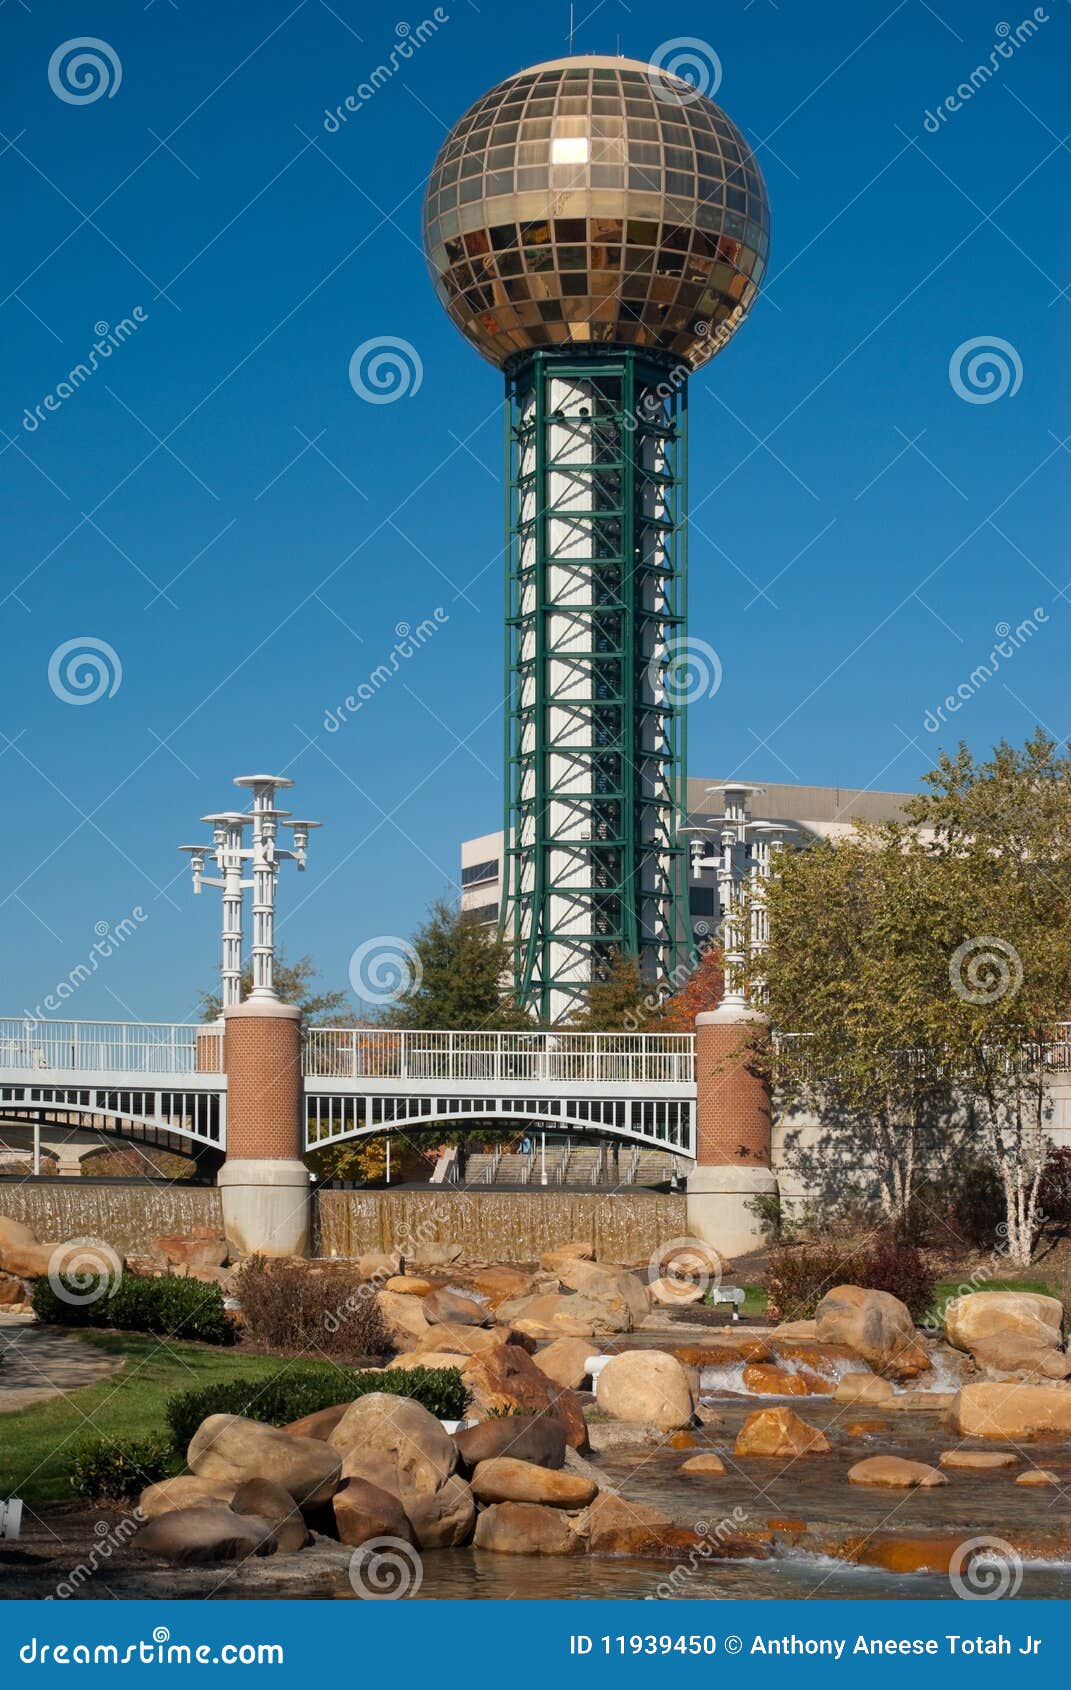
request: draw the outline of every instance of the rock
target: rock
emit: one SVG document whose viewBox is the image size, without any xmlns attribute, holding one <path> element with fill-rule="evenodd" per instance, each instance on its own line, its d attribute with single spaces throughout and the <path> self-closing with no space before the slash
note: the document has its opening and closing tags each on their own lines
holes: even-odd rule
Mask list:
<svg viewBox="0 0 1071 1690">
<path fill-rule="evenodd" d="M 437 1288 L 433 1282 L 423 1278 L 402 1274 L 394 1274 L 386 1279 L 383 1289 L 389 1292 L 402 1295 L 408 1294 L 423 1297 Z"/>
<path fill-rule="evenodd" d="M 453 1434 L 462 1467 L 470 1473 L 478 1466 L 502 1457 L 533 1463 L 543 1468 L 560 1469 L 565 1464 L 567 1446 L 565 1422 L 546 1414 L 534 1415 L 514 1415 L 483 1421 L 474 1426 L 464 1428 Z"/>
<path fill-rule="evenodd" d="M 239 1561 L 253 1555 L 266 1555 L 275 1552 L 275 1539 L 269 1523 L 261 1518 L 240 1516 L 223 1506 L 195 1506 L 160 1515 L 139 1531 L 133 1539 L 133 1547 L 147 1554 L 182 1565 L 195 1565 L 220 1561 Z"/>
<path fill-rule="evenodd" d="M 149 1485 L 141 1494 L 138 1504 L 139 1511 L 146 1520 L 152 1520 L 163 1514 L 193 1507 L 218 1504 L 229 1508 L 235 1487 L 216 1480 L 190 1475 L 181 1475 Z"/>
<path fill-rule="evenodd" d="M 1044 1434 L 1071 1437 L 1071 1389 L 1060 1385 L 1037 1385 L 1022 1383 L 983 1382 L 964 1386 L 955 1397 L 951 1407 L 951 1423 L 960 1436 L 997 1438 L 1014 1441 Z"/>
<path fill-rule="evenodd" d="M 21 1279 L 5 1272 L 0 1272 L 0 1306 L 9 1307 L 24 1302 L 26 1298 L 26 1289 Z"/>
<path fill-rule="evenodd" d="M 470 1327 L 484 1327 L 492 1320 L 491 1311 L 483 1304 L 445 1288 L 440 1288 L 431 1291 L 424 1296 L 422 1306 L 423 1315 L 433 1326 L 446 1324 Z"/>
<path fill-rule="evenodd" d="M 690 1457 L 681 1465 L 680 1472 L 690 1474 L 701 1474 L 724 1475 L 726 1471 L 724 1464 L 719 1456 L 712 1452 L 705 1452 Z"/>
<path fill-rule="evenodd" d="M 341 1464 L 338 1455 L 322 1440 L 290 1433 L 238 1415 L 214 1414 L 201 1423 L 188 1448 L 187 1464 L 196 1475 L 237 1486 L 251 1478 L 266 1478 L 285 1489 L 300 1506 L 312 1506 L 330 1499 L 340 1480 Z"/>
<path fill-rule="evenodd" d="M 372 1392 L 352 1403 L 330 1436 L 330 1445 L 341 1456 L 343 1478 L 359 1477 L 397 1497 L 411 1522 L 417 1544 L 424 1549 L 452 1546 L 464 1540 L 471 1525 L 475 1507 L 467 1485 L 462 1480 L 452 1484 L 458 1459 L 457 1447 L 436 1418 L 414 1400 Z"/>
<path fill-rule="evenodd" d="M 629 1329 L 600 1303 L 579 1295 L 545 1292 L 511 1299 L 501 1304 L 496 1312 L 500 1318 L 507 1319 L 519 1330 L 534 1340 L 554 1340 L 560 1337 L 579 1337 L 590 1341 L 597 1331 L 602 1335 L 610 1335 Z"/>
<path fill-rule="evenodd" d="M 556 1384 L 572 1389 L 579 1389 L 585 1385 L 590 1376 L 589 1361 L 598 1353 L 585 1337 L 562 1337 L 550 1343 L 536 1353 L 533 1358 L 536 1366 Z"/>
<path fill-rule="evenodd" d="M 507 1299 L 527 1294 L 534 1288 L 535 1276 L 529 1272 L 503 1265 L 497 1265 L 474 1272 L 471 1276 L 470 1283 L 472 1291 L 485 1297 L 490 1307 L 495 1310 Z"/>
<path fill-rule="evenodd" d="M 0 1269 L 22 1278 L 35 1278 L 47 1276 L 56 1245 L 39 1243 L 31 1229 L 12 1217 L 0 1216 Z"/>
<path fill-rule="evenodd" d="M 436 1267 L 450 1265 L 460 1260 L 463 1252 L 461 1246 L 444 1243 L 423 1243 L 407 1253 L 406 1260 L 409 1265 L 421 1267 Z"/>
<path fill-rule="evenodd" d="M 781 1323 L 775 1329 L 771 1337 L 777 1340 L 790 1343 L 803 1342 L 815 1342 L 817 1335 L 816 1328 L 817 1322 L 813 1319 Z"/>
<path fill-rule="evenodd" d="M 708 1404 L 697 1402 L 695 1410 L 695 1419 L 700 1425 L 714 1427 L 721 1427 L 725 1424 L 723 1415 Z"/>
<path fill-rule="evenodd" d="M 979 1291 L 949 1300 L 944 1312 L 946 1334 L 949 1342 L 960 1350 L 971 1351 L 978 1340 L 1014 1333 L 1033 1342 L 1056 1348 L 1060 1347 L 1064 1307 L 1057 1298 L 1035 1293 L 1004 1291 Z"/>
<path fill-rule="evenodd" d="M 349 1404 L 341 1403 L 311 1413 L 285 1426 L 281 1430 L 292 1436 L 318 1439 L 324 1442 L 328 1441 L 331 1433 L 344 1415 Z"/>
<path fill-rule="evenodd" d="M 599 1486 L 587 1477 L 542 1467 L 522 1459 L 505 1456 L 482 1461 L 476 1466 L 472 1479 L 472 1493 L 478 1503 L 485 1504 L 512 1502 L 536 1503 L 550 1507 L 575 1510 L 587 1506 L 599 1492 Z"/>
<path fill-rule="evenodd" d="M 947 1479 L 936 1469 L 929 1465 L 892 1456 L 879 1456 L 863 1459 L 848 1470 L 848 1481 L 854 1484 L 887 1488 L 931 1488 L 949 1483 Z"/>
<path fill-rule="evenodd" d="M 893 1387 L 889 1381 L 875 1374 L 858 1372 L 844 1375 L 838 1382 L 834 1394 L 834 1399 L 837 1403 L 884 1405 L 893 1395 Z"/>
<path fill-rule="evenodd" d="M 1060 1481 L 1056 1473 L 1047 1469 L 1034 1468 L 1018 1475 L 1015 1481 L 1017 1485 L 1028 1487 L 1045 1487 L 1058 1485 Z"/>
<path fill-rule="evenodd" d="M 695 1436 L 689 1431 L 679 1431 L 669 1435 L 665 1441 L 668 1448 L 676 1450 L 687 1450 L 695 1448 L 696 1444 Z"/>
<path fill-rule="evenodd" d="M 476 1355 L 507 1344 L 515 1344 L 523 1348 L 534 1347 L 532 1340 L 503 1324 L 485 1328 L 445 1322 L 429 1326 L 425 1333 L 411 1348 L 416 1351 L 451 1352 L 462 1355 Z"/>
<path fill-rule="evenodd" d="M 380 1289 L 376 1294 L 375 1301 L 386 1324 L 392 1343 L 396 1349 L 411 1349 L 428 1335 L 430 1325 L 423 1312 L 422 1300 L 409 1295 Z"/>
<path fill-rule="evenodd" d="M 682 1277 L 675 1277 L 667 1275 L 649 1282 L 647 1289 L 651 1304 L 661 1307 L 678 1307 L 701 1302 L 706 1294 L 706 1289 L 702 1283 Z"/>
<path fill-rule="evenodd" d="M 697 1239 L 683 1239 L 672 1247 L 665 1247 L 657 1253 L 656 1262 L 661 1273 L 671 1278 L 713 1281 L 719 1281 L 728 1264 L 727 1260 L 713 1247 Z"/>
<path fill-rule="evenodd" d="M 628 1331 L 640 1325 L 651 1311 L 646 1287 L 638 1276 L 619 1266 L 599 1264 L 576 1259 L 563 1262 L 556 1271 L 561 1284 L 579 1293 L 603 1309 L 607 1322 L 613 1322 L 613 1330 Z"/>
<path fill-rule="evenodd" d="M 582 1528 L 592 1553 L 622 1553 L 621 1544 L 626 1542 L 638 1532 L 662 1531 L 672 1529 L 673 1523 L 667 1515 L 652 1507 L 628 1500 L 611 1491 L 602 1491 L 590 1506 L 582 1523 Z"/>
<path fill-rule="evenodd" d="M 570 1261 L 577 1260 L 593 1261 L 595 1257 L 594 1243 L 587 1241 L 574 1241 L 562 1245 L 543 1253 L 539 1259 L 539 1265 L 544 1271 L 555 1274 L 560 1266 Z"/>
<path fill-rule="evenodd" d="M 977 1470 L 1000 1469 L 1018 1465 L 1019 1458 L 1015 1453 L 1002 1451 L 985 1451 L 962 1449 L 950 1449 L 942 1452 L 939 1458 L 939 1467 L 946 1468 Z"/>
<path fill-rule="evenodd" d="M 915 1390 L 906 1390 L 895 1393 L 881 1405 L 886 1411 L 943 1413 L 949 1409 L 955 1400 L 955 1392 L 939 1392 Z"/>
<path fill-rule="evenodd" d="M 574 1393 L 556 1385 L 536 1366 L 528 1352 L 515 1345 L 506 1345 L 487 1350 L 468 1361 L 463 1369 L 463 1380 L 470 1393 L 469 1412 L 482 1419 L 493 1411 L 520 1410 L 522 1414 L 552 1413 L 565 1423 L 567 1442 L 582 1453 L 588 1449 L 588 1433 L 583 1413 Z"/>
<path fill-rule="evenodd" d="M 412 1543 L 413 1533 L 409 1520 L 398 1497 L 358 1476 L 347 1479 L 331 1501 L 339 1540 L 350 1547 L 357 1547 L 374 1538 L 391 1537 Z"/>
<path fill-rule="evenodd" d="M 309 1533 L 300 1511 L 288 1491 L 266 1479 L 255 1478 L 244 1481 L 235 1491 L 230 1503 L 233 1512 L 242 1516 L 253 1516 L 268 1521 L 274 1533 L 277 1551 L 281 1553 L 291 1553 L 301 1550 L 309 1540 Z"/>
<path fill-rule="evenodd" d="M 407 1371 L 419 1367 L 431 1369 L 448 1368 L 461 1369 L 469 1358 L 468 1354 L 455 1350 L 443 1351 L 433 1350 L 417 1350 L 399 1354 L 388 1363 L 388 1370 L 400 1370 Z"/>
<path fill-rule="evenodd" d="M 818 1429 L 804 1421 L 789 1408 L 781 1407 L 758 1411 L 748 1415 L 741 1428 L 735 1444 L 735 1454 L 739 1456 L 780 1457 L 827 1453 L 831 1447 L 825 1435 Z"/>
<path fill-rule="evenodd" d="M 891 1294 L 851 1285 L 842 1285 L 832 1289 L 821 1301 L 816 1312 L 816 1336 L 819 1342 L 843 1344 L 863 1357 L 876 1372 L 891 1378 L 911 1378 L 930 1368 L 930 1358 L 917 1336 L 910 1314 L 905 1305 Z"/>
<path fill-rule="evenodd" d="M 765 1362 L 771 1360 L 771 1351 L 765 1339 L 741 1335 L 737 1336 L 716 1337 L 703 1344 L 675 1345 L 668 1351 L 684 1364 L 700 1368 L 708 1367 L 731 1366 L 748 1362 Z"/>
<path fill-rule="evenodd" d="M 932 1534 L 884 1533 L 870 1531 L 861 1539 L 849 1538 L 837 1546 L 837 1556 L 855 1563 L 899 1574 L 936 1573 L 947 1577 L 955 1566 L 961 1574 L 984 1549 L 985 1539 L 978 1540 L 977 1548 L 965 1542 L 962 1533 L 953 1536 Z"/>
<path fill-rule="evenodd" d="M 746 1391 L 753 1394 L 763 1394 L 804 1396 L 809 1394 L 807 1382 L 799 1373 L 787 1373 L 774 1365 L 763 1363 L 748 1363 L 743 1370 L 743 1383 Z"/>
<path fill-rule="evenodd" d="M 356 1265 L 357 1273 L 360 1279 L 365 1280 L 381 1279 L 385 1281 L 404 1273 L 404 1261 L 401 1252 L 396 1250 L 388 1252 L 372 1251 L 359 1256 Z"/>
<path fill-rule="evenodd" d="M 571 1555 L 583 1552 L 583 1540 L 574 1531 L 560 1509 L 543 1506 L 535 1503 L 506 1501 L 494 1504 L 485 1509 L 478 1518 L 473 1543 L 476 1548 L 498 1553 L 528 1555 Z"/>
<path fill-rule="evenodd" d="M 656 1350 L 632 1350 L 612 1357 L 600 1371 L 597 1382 L 597 1401 L 599 1409 L 615 1419 L 647 1422 L 662 1431 L 671 1431 L 691 1426 L 694 1414 L 694 1399 L 685 1369 L 675 1357 Z"/>
<path fill-rule="evenodd" d="M 888 1431 L 888 1422 L 882 1419 L 874 1418 L 872 1419 L 863 1419 L 846 1423 L 843 1428 L 846 1435 L 854 1437 L 863 1437 L 876 1435 Z"/>
<path fill-rule="evenodd" d="M 1071 1376 L 1071 1356 L 1042 1342 L 1034 1341 L 1019 1333 L 1010 1332 L 987 1338 L 976 1339 L 970 1352 L 976 1364 L 992 1376 L 1063 1380 Z"/>
<path fill-rule="evenodd" d="M 178 1267 L 189 1269 L 210 1269 L 223 1267 L 228 1258 L 228 1244 L 220 1229 L 202 1226 L 192 1228 L 187 1232 L 153 1237 L 151 1252 L 154 1260 L 172 1270 Z"/>
</svg>

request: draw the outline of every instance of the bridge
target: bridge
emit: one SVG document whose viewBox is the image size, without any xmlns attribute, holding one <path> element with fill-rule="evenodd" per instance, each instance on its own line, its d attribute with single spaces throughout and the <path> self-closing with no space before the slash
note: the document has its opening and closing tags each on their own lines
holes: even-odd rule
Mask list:
<svg viewBox="0 0 1071 1690">
<path fill-rule="evenodd" d="M 489 1122 L 609 1138 L 695 1160 L 695 1038 L 688 1034 L 406 1031 L 312 1026 L 305 1030 L 302 1055 L 305 1151 L 414 1128 Z M 220 1024 L 60 1021 L 0 1019 L 0 1122 L 77 1127 L 184 1150 L 227 1149 L 227 1083 Z"/>
</svg>

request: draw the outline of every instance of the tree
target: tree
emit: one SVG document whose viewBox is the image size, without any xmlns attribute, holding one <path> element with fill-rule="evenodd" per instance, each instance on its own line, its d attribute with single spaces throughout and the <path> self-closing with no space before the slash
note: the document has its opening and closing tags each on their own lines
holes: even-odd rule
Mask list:
<svg viewBox="0 0 1071 1690">
<path fill-rule="evenodd" d="M 306 1021 L 316 1020 L 322 1025 L 351 1025 L 354 1017 L 344 990 L 315 990 L 314 983 L 320 979 L 321 971 L 307 954 L 291 962 L 281 946 L 276 953 L 274 975 L 276 991 L 283 1002 L 300 1008 Z M 201 993 L 202 1012 L 206 1022 L 217 1019 L 221 1011 L 221 1000 L 218 990 Z M 251 992 L 253 985 L 252 963 L 245 963 L 241 978 L 241 993 L 243 1000 Z"/>
<path fill-rule="evenodd" d="M 568 1023 L 570 1029 L 580 1031 L 646 1031 L 657 1015 L 659 1006 L 658 994 L 644 976 L 638 959 L 615 948 L 608 955 L 599 973 L 594 976 L 588 986 L 583 1007 L 577 1010 Z"/>
<path fill-rule="evenodd" d="M 694 1031 L 696 1015 L 714 1010 L 721 1001 L 724 994 L 724 968 L 722 952 L 717 945 L 708 942 L 694 969 L 663 1006 L 659 1022 L 659 1031 L 688 1033 Z"/>
<path fill-rule="evenodd" d="M 412 949 L 415 958 L 409 990 L 381 1013 L 378 1024 L 393 1028 L 425 1028 L 475 1031 L 486 1030 L 530 1029 L 535 1025 L 511 996 L 512 966 L 510 948 L 494 928 L 490 928 L 475 916 L 440 898 L 431 907 L 428 916 L 413 936 Z"/>
</svg>

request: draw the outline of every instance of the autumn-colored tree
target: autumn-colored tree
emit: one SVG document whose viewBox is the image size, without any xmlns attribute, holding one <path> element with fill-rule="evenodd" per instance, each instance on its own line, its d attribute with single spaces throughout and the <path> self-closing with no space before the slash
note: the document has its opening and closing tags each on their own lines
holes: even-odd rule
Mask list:
<svg viewBox="0 0 1071 1690">
<path fill-rule="evenodd" d="M 716 1009 L 724 994 L 724 970 L 722 953 L 718 946 L 708 943 L 688 979 L 664 1002 L 659 1021 L 659 1031 L 688 1033 L 694 1031 L 696 1015 Z"/>
</svg>

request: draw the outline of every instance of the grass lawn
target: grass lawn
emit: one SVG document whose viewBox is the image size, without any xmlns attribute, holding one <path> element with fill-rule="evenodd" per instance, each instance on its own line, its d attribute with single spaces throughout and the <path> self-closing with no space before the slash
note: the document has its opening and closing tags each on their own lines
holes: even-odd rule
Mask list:
<svg viewBox="0 0 1071 1690">
<path fill-rule="evenodd" d="M 170 1396 L 217 1382 L 265 1377 L 285 1366 L 301 1372 L 322 1371 L 324 1363 L 259 1356 L 244 1356 L 237 1351 L 170 1339 L 165 1348 L 160 1338 L 126 1333 L 82 1332 L 83 1341 L 124 1360 L 120 1371 L 101 1381 L 18 1412 L 0 1415 L 0 1497 L 18 1495 L 30 1502 L 71 1498 L 67 1474 L 72 1454 L 80 1445 L 105 1437 L 168 1437 L 164 1408 Z"/>
</svg>

